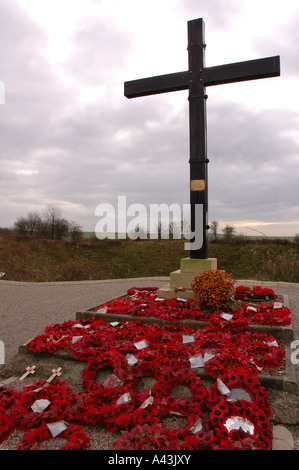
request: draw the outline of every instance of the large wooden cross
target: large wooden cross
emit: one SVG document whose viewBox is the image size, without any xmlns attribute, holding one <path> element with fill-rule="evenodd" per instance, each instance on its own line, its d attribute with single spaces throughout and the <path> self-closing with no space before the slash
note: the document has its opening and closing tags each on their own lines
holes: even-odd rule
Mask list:
<svg viewBox="0 0 299 470">
<path fill-rule="evenodd" d="M 203 19 L 188 20 L 188 71 L 169 74 L 125 82 L 124 87 L 124 93 L 127 98 L 131 98 L 182 90 L 189 90 L 189 124 L 190 146 L 190 188 L 191 232 L 195 235 L 193 239 L 202 240 L 201 246 L 190 250 L 190 258 L 201 259 L 208 259 L 208 177 L 207 166 L 208 162 L 207 153 L 206 94 L 206 87 L 216 85 L 279 76 L 280 72 L 280 57 L 278 56 L 212 67 L 205 67 L 205 27 Z M 196 207 L 202 207 L 202 219 L 196 223 Z"/>
</svg>

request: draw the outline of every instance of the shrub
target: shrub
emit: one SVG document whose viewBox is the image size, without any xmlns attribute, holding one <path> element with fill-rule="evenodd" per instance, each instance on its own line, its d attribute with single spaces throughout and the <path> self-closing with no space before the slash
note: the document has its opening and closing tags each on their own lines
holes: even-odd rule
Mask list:
<svg viewBox="0 0 299 470">
<path fill-rule="evenodd" d="M 220 270 L 209 270 L 204 272 L 200 275 L 195 277 L 191 285 L 195 300 L 198 305 L 210 311 L 217 311 L 229 307 L 232 297 L 235 291 L 235 283 L 230 274 Z"/>
</svg>

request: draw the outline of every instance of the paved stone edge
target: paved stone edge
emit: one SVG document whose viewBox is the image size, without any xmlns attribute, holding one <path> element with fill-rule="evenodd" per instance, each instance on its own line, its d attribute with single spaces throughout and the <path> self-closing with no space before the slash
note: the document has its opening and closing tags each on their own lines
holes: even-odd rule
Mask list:
<svg viewBox="0 0 299 470">
<path fill-rule="evenodd" d="M 281 425 L 275 425 L 274 424 L 273 429 L 272 450 L 276 451 L 287 450 L 295 450 L 295 445 L 293 437 L 290 431 L 285 427 Z"/>
<path fill-rule="evenodd" d="M 45 282 L 33 282 L 13 281 L 1 279 L 0 284 L 14 285 L 18 285 L 22 286 L 31 285 L 55 286 L 60 285 L 86 285 L 112 283 L 119 283 L 139 281 L 162 281 L 169 282 L 170 279 L 169 276 L 156 276 L 152 277 L 131 278 L 111 279 L 95 280 L 73 281 Z M 254 285 L 259 285 L 262 287 L 294 287 L 299 289 L 299 283 L 286 282 L 280 281 L 272 281 L 250 280 L 244 280 L 236 280 L 237 285 L 245 285 L 249 286 Z"/>
</svg>

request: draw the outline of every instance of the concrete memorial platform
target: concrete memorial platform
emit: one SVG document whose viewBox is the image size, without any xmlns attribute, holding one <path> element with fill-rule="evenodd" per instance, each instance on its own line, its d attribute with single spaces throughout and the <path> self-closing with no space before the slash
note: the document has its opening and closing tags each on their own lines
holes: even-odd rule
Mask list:
<svg viewBox="0 0 299 470">
<path fill-rule="evenodd" d="M 259 375 L 258 377 L 267 391 L 272 410 L 273 424 L 273 450 L 288 450 L 297 447 L 293 436 L 288 427 L 295 431 L 299 423 L 298 402 L 298 384 L 296 368 L 290 359 L 291 350 L 290 345 L 296 335 L 292 324 L 286 327 L 269 327 L 262 329 L 286 341 L 286 368 L 284 376 L 276 377 Z M 75 387 L 82 387 L 82 374 L 86 366 L 84 362 L 74 360 L 69 351 L 61 351 L 53 354 L 43 353 L 35 353 L 28 351 L 27 343 L 19 348 L 19 353 L 0 372 L 0 382 L 16 388 L 34 382 L 35 378 L 46 380 L 51 376 L 53 370 L 61 369 L 61 379 Z M 106 322 L 112 322 L 121 321 L 130 322 L 137 320 L 149 323 L 165 324 L 167 321 L 154 318 L 135 318 L 131 316 L 99 313 L 97 317 L 102 319 Z M 74 319 L 87 318 L 95 314 L 93 306 L 88 310 L 74 312 Z M 36 376 L 28 375 L 22 382 L 18 379 L 26 373 L 27 367 L 35 365 Z M 190 325 L 192 329 L 205 327 L 207 323 L 191 320 Z M 289 299 L 287 294 L 282 294 L 283 306 L 289 306 Z M 241 285 L 256 285 L 256 281 L 242 281 L 237 282 Z M 208 379 L 203 369 L 198 371 L 204 381 Z M 259 326 L 252 324 L 252 328 L 261 331 Z M 188 320 L 183 320 L 180 324 L 189 325 Z M 279 286 L 275 284 L 275 290 L 279 293 Z M 104 303 L 100 302 L 99 307 Z"/>
</svg>

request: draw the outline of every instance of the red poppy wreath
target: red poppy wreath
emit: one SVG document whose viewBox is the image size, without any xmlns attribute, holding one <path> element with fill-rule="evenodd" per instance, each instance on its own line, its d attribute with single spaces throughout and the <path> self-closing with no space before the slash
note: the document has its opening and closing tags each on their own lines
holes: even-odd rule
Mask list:
<svg viewBox="0 0 299 470">
<path fill-rule="evenodd" d="M 0 407 L 0 444 L 10 436 L 14 429 L 14 423 L 12 417 L 6 414 L 6 410 L 5 409 Z"/>
<path fill-rule="evenodd" d="M 261 384 L 258 378 L 240 367 L 235 367 L 230 370 L 224 372 L 210 388 L 210 399 L 212 407 L 221 402 L 235 399 L 231 398 L 230 399 L 232 390 L 238 390 L 241 396 L 244 390 L 249 396 L 250 400 L 264 410 L 265 414 L 269 417 L 271 414 L 270 404 L 267 399 L 267 393 L 265 389 Z"/>
<path fill-rule="evenodd" d="M 222 401 L 213 407 L 208 418 L 208 426 L 210 430 L 214 432 L 215 437 L 212 446 L 212 450 L 229 449 L 251 449 L 270 450 L 272 441 L 272 429 L 269 421 L 265 413 L 258 405 L 241 400 L 234 403 Z"/>
<path fill-rule="evenodd" d="M 43 423 L 52 422 L 50 421 L 65 419 L 67 416 L 70 405 L 74 402 L 74 396 L 70 387 L 64 382 L 57 381 L 56 383 L 46 383 L 40 380 L 33 385 L 24 389 L 19 395 L 11 409 L 11 414 L 14 420 L 15 427 L 22 430 L 25 430 L 40 426 Z M 34 404 L 40 400 L 44 400 L 47 406 L 44 406 L 44 411 L 35 411 Z"/>
<path fill-rule="evenodd" d="M 60 450 L 86 450 L 89 442 L 89 438 L 84 434 L 83 428 L 79 425 L 67 425 L 66 429 L 60 433 L 54 438 L 47 424 L 42 424 L 41 426 L 30 431 L 24 434 L 22 439 L 18 446 L 18 450 L 38 450 L 38 449 L 42 442 L 51 439 L 60 438 L 64 438 L 68 440 L 67 444 L 63 445 Z"/>
</svg>

